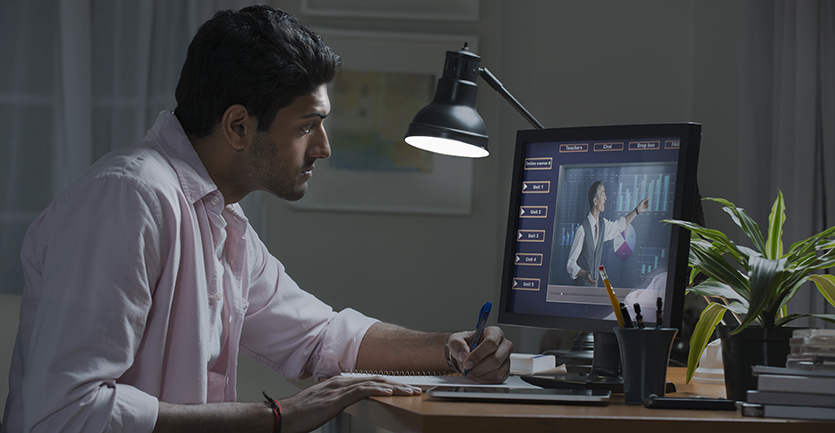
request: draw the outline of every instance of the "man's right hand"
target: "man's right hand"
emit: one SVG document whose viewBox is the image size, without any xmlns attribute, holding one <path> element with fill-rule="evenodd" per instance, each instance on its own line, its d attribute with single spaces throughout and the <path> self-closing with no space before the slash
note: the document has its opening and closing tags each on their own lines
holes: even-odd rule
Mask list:
<svg viewBox="0 0 835 433">
<path fill-rule="evenodd" d="M 394 395 L 405 396 L 418 395 L 422 392 L 420 388 L 388 380 L 381 377 L 365 378 L 335 377 L 319 383 L 304 390 L 292 397 L 280 401 L 282 417 L 282 432 L 306 432 L 316 429 L 337 415 L 345 408 L 369 396 L 390 396 Z"/>
<path fill-rule="evenodd" d="M 593 286 L 597 286 L 598 281 L 597 279 L 593 279 L 589 276 L 591 275 L 590 271 L 585 270 L 581 269 L 582 270 L 578 271 L 578 276 L 582 277 L 583 278 L 587 281 Z"/>
</svg>

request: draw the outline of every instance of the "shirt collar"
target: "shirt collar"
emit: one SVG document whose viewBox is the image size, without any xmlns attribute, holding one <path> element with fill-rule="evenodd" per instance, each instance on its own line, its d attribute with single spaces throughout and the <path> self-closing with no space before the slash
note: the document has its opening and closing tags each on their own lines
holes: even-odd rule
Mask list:
<svg viewBox="0 0 835 433">
<path fill-rule="evenodd" d="M 146 138 L 158 144 L 168 158 L 179 180 L 184 195 L 189 203 L 195 203 L 210 194 L 223 200 L 223 196 L 209 174 L 206 168 L 183 129 L 179 121 L 172 111 L 166 110 L 160 113 L 154 125 L 148 132 Z M 243 222 L 248 221 L 238 203 L 233 204 L 224 206 L 226 210 Z"/>
<path fill-rule="evenodd" d="M 179 179 L 184 194 L 189 203 L 194 203 L 218 189 L 180 124 L 173 112 L 167 110 L 161 112 L 152 128 L 148 132 L 146 138 L 151 140 L 158 144 L 168 158 Z"/>
</svg>

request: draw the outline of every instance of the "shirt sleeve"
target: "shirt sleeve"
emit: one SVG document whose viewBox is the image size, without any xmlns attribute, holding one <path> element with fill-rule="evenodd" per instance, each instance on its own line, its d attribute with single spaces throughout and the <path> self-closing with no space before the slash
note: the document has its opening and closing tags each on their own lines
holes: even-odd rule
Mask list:
<svg viewBox="0 0 835 433">
<path fill-rule="evenodd" d="M 317 381 L 355 368 L 359 347 L 368 328 L 378 320 L 366 316 L 350 308 L 337 312 L 314 296 L 302 290 L 286 272 L 284 266 L 268 252 L 265 246 L 249 227 L 248 232 L 253 264 L 248 299 L 249 305 L 244 323 L 241 339 L 242 352 L 287 378 L 303 378 L 312 374 Z"/>
<path fill-rule="evenodd" d="M 575 233 L 573 242 L 569 253 L 569 257 L 567 263 L 567 271 L 572 279 L 576 279 L 578 272 L 582 269 L 577 264 L 577 260 L 581 251 L 584 240 L 584 229 L 582 225 L 580 225 Z"/>
<path fill-rule="evenodd" d="M 133 387 L 119 383 L 119 379 L 130 366 L 141 341 L 152 298 L 151 284 L 159 273 L 160 249 L 158 226 L 159 209 L 153 194 L 134 183 L 111 177 L 95 179 L 65 195 L 36 222 L 38 235 L 25 241 L 22 253 L 27 282 L 24 303 L 31 304 L 34 317 L 21 332 L 30 334 L 22 348 L 25 373 L 22 383 L 23 432 L 152 432 L 158 413 L 158 399 Z"/>
<path fill-rule="evenodd" d="M 626 228 L 625 218 L 622 217 L 615 221 L 605 220 L 605 228 L 606 228 L 604 241 L 608 241 L 614 239 L 619 233 L 623 232 Z"/>
</svg>

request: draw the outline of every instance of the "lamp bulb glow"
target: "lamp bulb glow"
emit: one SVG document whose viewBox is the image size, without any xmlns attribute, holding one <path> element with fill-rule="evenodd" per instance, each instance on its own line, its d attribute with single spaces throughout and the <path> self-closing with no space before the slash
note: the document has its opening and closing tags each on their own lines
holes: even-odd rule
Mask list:
<svg viewBox="0 0 835 433">
<path fill-rule="evenodd" d="M 489 152 L 482 147 L 477 146 L 460 141 L 451 139 L 427 136 L 410 136 L 405 138 L 405 141 L 412 146 L 424 150 L 436 153 L 452 156 L 475 158 L 480 158 L 488 156 Z"/>
</svg>

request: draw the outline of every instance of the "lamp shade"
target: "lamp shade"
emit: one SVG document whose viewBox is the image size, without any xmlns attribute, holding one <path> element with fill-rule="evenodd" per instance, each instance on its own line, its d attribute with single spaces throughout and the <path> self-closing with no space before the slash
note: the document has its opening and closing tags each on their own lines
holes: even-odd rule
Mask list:
<svg viewBox="0 0 835 433">
<path fill-rule="evenodd" d="M 469 52 L 466 43 L 461 50 L 447 52 L 442 77 L 439 79 L 433 101 L 416 114 L 407 131 L 405 141 L 412 146 L 425 150 L 446 155 L 470 157 L 484 157 L 490 154 L 487 148 L 488 138 L 485 123 L 476 110 L 477 91 L 480 57 L 473 53 Z"/>
</svg>

